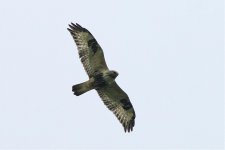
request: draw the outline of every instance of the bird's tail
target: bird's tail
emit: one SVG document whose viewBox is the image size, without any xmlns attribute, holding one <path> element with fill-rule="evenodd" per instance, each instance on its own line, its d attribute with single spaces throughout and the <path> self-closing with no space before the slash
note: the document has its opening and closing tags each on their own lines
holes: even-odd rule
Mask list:
<svg viewBox="0 0 225 150">
<path fill-rule="evenodd" d="M 87 81 L 76 85 L 73 85 L 72 90 L 74 93 L 74 95 L 78 96 L 88 91 L 93 89 L 94 88 L 92 82 L 91 84 L 90 80 Z"/>
</svg>

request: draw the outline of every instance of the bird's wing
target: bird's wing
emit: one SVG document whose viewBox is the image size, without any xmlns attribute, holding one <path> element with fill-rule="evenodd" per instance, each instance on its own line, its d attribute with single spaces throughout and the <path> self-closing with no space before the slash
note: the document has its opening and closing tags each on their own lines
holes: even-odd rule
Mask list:
<svg viewBox="0 0 225 150">
<path fill-rule="evenodd" d="M 127 130 L 128 132 L 132 131 L 135 124 L 135 112 L 133 107 L 126 93 L 118 86 L 116 82 L 102 88 L 96 89 L 99 95 L 103 101 L 104 103 L 108 108 L 110 110 L 113 112 L 123 126 L 126 133 Z"/>
<path fill-rule="evenodd" d="M 86 29 L 82 27 L 78 24 L 74 24 L 72 23 L 68 26 L 71 28 L 67 28 L 68 30 L 71 34 L 78 48 L 79 56 L 84 67 L 89 77 L 91 77 L 93 76 L 95 71 L 99 71 L 108 70 L 108 68 L 105 61 L 103 51 L 102 49 L 92 34 Z"/>
</svg>

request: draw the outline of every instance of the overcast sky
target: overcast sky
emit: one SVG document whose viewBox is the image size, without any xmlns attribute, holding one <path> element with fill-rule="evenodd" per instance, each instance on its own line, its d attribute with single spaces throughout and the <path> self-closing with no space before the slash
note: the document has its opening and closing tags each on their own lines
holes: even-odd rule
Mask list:
<svg viewBox="0 0 225 150">
<path fill-rule="evenodd" d="M 224 135 L 224 20 L 224 5 L 223 0 L 144 0 L 135 1 L 127 0 L 115 0 L 111 1 L 95 0 L 72 0 L 62 1 L 50 0 L 46 1 L 6 0 L 0 0 L 0 7 L 0 100 L 0 149 L 100 149 L 214 149 L 223 149 Z M 95 91 L 91 91 L 78 97 L 72 94 L 72 85 L 82 82 L 88 79 L 79 59 L 76 46 L 70 34 L 66 29 L 70 22 L 79 23 L 90 31 L 95 37 L 103 49 L 107 63 L 110 69 L 116 70 L 120 73 L 116 80 L 129 96 L 136 112 L 136 124 L 132 133 L 125 133 L 122 126 L 113 114 L 105 106 Z"/>
</svg>

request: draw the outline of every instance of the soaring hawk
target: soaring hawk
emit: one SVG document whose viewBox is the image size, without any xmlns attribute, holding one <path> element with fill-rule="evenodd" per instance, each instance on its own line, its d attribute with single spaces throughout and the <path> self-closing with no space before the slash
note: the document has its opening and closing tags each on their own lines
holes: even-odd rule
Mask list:
<svg viewBox="0 0 225 150">
<path fill-rule="evenodd" d="M 127 94 L 119 87 L 115 81 L 115 79 L 118 75 L 117 71 L 109 70 L 105 61 L 104 55 L 102 49 L 94 37 L 89 31 L 78 24 L 71 23 L 67 29 L 71 34 L 78 48 L 79 56 L 85 70 L 89 77 L 88 81 L 72 86 L 72 90 L 76 96 L 78 96 L 90 90 L 95 89 L 100 97 L 104 103 L 115 115 L 123 126 L 125 132 L 128 131 L 128 132 L 132 131 L 135 124 L 135 112 Z"/>
</svg>

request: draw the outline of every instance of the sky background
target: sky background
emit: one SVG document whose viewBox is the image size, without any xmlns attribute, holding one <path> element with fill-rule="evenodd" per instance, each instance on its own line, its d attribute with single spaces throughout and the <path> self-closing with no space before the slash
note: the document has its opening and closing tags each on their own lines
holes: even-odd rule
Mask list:
<svg viewBox="0 0 225 150">
<path fill-rule="evenodd" d="M 50 0 L 46 1 L 10 0 L 0 0 L 0 7 L 0 100 L 0 149 L 147 149 L 164 149 L 168 150 L 175 149 L 223 149 L 224 143 L 224 0 L 143 0 L 137 1 L 123 0 L 106 1 L 100 0 L 68 0 L 64 1 Z M 66 28 L 70 22 L 78 23 L 87 28 L 95 37 L 103 49 L 107 63 L 110 69 L 116 70 L 120 73 L 116 80 L 129 96 L 136 112 L 136 124 L 132 133 L 124 133 L 123 128 L 114 115 L 104 105 L 95 91 L 91 91 L 79 97 L 74 96 L 71 90 L 73 85 L 84 81 L 88 78 L 80 62 L 75 44 Z"/>
</svg>

